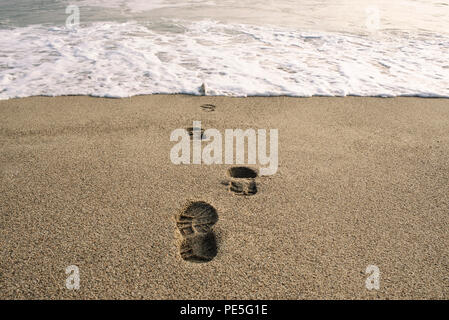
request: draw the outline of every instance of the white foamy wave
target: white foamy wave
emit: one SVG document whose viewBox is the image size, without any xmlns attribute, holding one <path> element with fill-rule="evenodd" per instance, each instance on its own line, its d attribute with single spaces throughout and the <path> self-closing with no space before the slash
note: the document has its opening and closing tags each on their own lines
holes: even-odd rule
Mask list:
<svg viewBox="0 0 449 320">
<path fill-rule="evenodd" d="M 207 85 L 209 94 L 239 96 L 258 95 L 280 95 L 303 96 L 321 95 L 334 96 L 356 95 L 365 96 L 393 96 L 404 95 L 449 97 L 449 37 L 430 33 L 418 35 L 385 33 L 373 37 L 321 32 L 306 33 L 294 30 L 259 26 L 222 24 L 211 21 L 190 22 L 178 22 L 168 30 L 161 31 L 151 25 L 136 23 L 96 23 L 73 30 L 57 27 L 34 26 L 4 30 L 0 30 L 0 99 L 41 95 L 88 95 L 108 97 L 126 97 L 140 94 L 163 93 L 179 93 L 200 94 L 199 88 L 204 81 Z"/>
</svg>

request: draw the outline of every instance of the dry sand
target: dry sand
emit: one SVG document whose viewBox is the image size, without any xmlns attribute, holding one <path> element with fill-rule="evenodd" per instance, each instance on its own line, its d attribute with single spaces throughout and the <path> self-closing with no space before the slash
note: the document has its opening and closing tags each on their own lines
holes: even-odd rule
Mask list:
<svg viewBox="0 0 449 320">
<path fill-rule="evenodd" d="M 87 299 L 127 298 L 166 299 L 298 299 L 449 298 L 449 99 L 392 98 L 237 98 L 152 95 L 121 99 L 107 99 L 87 97 L 38 97 L 0 101 L 0 244 L 0 298 Z M 227 178 L 228 165 L 173 165 L 170 160 L 170 132 L 177 128 L 192 127 L 192 120 L 201 120 L 204 129 L 249 128 L 279 128 L 279 170 L 274 176 L 256 178 L 258 194 L 246 197 L 233 194 L 221 182 Z M 217 209 L 218 221 L 212 226 L 218 242 L 218 254 L 211 262 L 199 264 L 183 261 L 178 250 L 180 237 L 174 218 L 189 199 L 205 201 Z M 65 288 L 65 268 L 77 264 L 81 275 L 80 289 L 74 292 Z M 381 272 L 380 291 L 365 289 L 366 266 L 376 264 Z M 206 111 L 199 107 L 206 103 L 215 104 L 215 111 Z"/>
</svg>

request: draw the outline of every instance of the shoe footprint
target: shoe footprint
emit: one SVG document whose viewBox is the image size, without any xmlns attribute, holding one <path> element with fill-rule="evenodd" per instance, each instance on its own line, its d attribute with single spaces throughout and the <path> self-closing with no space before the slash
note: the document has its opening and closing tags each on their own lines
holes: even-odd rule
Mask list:
<svg viewBox="0 0 449 320">
<path fill-rule="evenodd" d="M 231 180 L 224 183 L 228 185 L 230 191 L 236 194 L 248 196 L 253 195 L 257 193 L 257 186 L 255 180 L 257 176 L 257 172 L 249 167 L 231 167 L 228 171 Z"/>
<path fill-rule="evenodd" d="M 176 225 L 183 238 L 183 239 L 180 245 L 180 255 L 184 260 L 192 262 L 207 262 L 212 260 L 217 254 L 217 247 L 215 235 L 211 228 L 218 220 L 218 215 L 215 208 L 206 202 L 200 201 L 190 202 L 176 217 Z"/>
<path fill-rule="evenodd" d="M 204 111 L 208 112 L 212 112 L 215 111 L 216 106 L 212 104 L 203 104 L 202 106 L 201 104 L 201 109 Z"/>
<path fill-rule="evenodd" d="M 204 129 L 201 128 L 191 127 L 186 128 L 191 140 L 202 140 L 206 139 L 206 136 L 204 134 Z"/>
</svg>

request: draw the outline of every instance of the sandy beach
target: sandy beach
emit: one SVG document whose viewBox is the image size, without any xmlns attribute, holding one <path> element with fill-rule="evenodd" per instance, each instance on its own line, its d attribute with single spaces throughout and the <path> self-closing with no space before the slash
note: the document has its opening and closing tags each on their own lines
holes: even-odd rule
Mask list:
<svg viewBox="0 0 449 320">
<path fill-rule="evenodd" d="M 264 97 L 241 98 L 176 95 L 150 95 L 119 99 L 109 99 L 80 96 L 23 98 L 0 101 L 0 299 L 409 299 L 449 299 L 449 99 L 347 97 L 343 98 L 314 97 L 310 98 Z M 257 193 L 248 196 L 236 194 L 226 186 L 230 165 L 175 165 L 170 160 L 170 151 L 175 143 L 169 140 L 174 129 L 191 127 L 194 120 L 201 121 L 203 129 L 279 129 L 279 167 L 276 175 L 256 177 Z M 181 235 L 175 220 L 190 201 L 202 201 L 214 208 L 217 216 L 210 227 L 216 238 L 216 256 L 207 263 L 194 263 L 183 260 L 180 254 Z M 366 267 L 374 264 L 380 269 L 380 290 L 369 290 L 365 287 Z M 71 265 L 79 266 L 80 290 L 67 290 L 65 269 Z M 201 108 L 210 103 L 216 108 Z"/>
</svg>

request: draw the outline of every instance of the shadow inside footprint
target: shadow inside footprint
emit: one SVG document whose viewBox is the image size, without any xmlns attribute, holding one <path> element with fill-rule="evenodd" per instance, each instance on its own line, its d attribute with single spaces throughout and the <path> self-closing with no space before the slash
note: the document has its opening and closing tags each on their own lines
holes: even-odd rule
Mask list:
<svg viewBox="0 0 449 320">
<path fill-rule="evenodd" d="M 254 170 L 248 167 L 233 167 L 229 169 L 229 175 L 233 178 L 256 178 L 257 176 L 257 172 Z"/>
<path fill-rule="evenodd" d="M 192 237 L 184 238 L 180 246 L 180 254 L 183 259 L 190 262 L 194 262 L 198 263 L 211 261 L 217 254 L 217 248 L 216 239 L 214 233 L 210 231 L 210 232 L 203 234 L 198 234 Z"/>
<path fill-rule="evenodd" d="M 257 185 L 255 179 L 257 176 L 257 172 L 251 168 L 245 167 L 233 167 L 228 170 L 228 172 L 232 180 L 228 182 L 229 190 L 234 193 L 240 195 L 245 195 L 249 196 L 257 193 Z"/>
<path fill-rule="evenodd" d="M 211 228 L 218 220 L 218 215 L 214 207 L 207 203 L 202 201 L 198 201 L 194 202 L 190 202 L 176 217 L 176 223 L 179 231 L 184 238 L 180 246 L 180 253 L 182 258 L 187 261 L 194 262 L 207 262 L 212 260 L 217 254 L 217 246 L 215 236 Z"/>
</svg>

